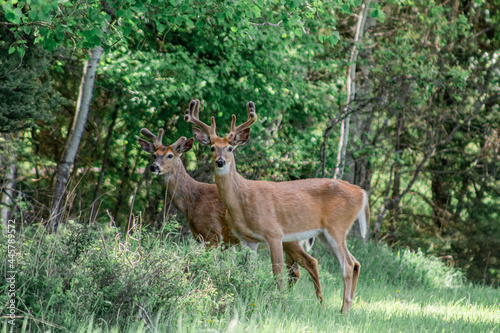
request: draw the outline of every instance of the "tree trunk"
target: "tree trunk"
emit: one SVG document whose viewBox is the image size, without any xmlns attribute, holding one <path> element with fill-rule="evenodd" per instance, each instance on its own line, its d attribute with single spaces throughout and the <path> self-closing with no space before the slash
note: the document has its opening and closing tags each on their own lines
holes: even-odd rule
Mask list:
<svg viewBox="0 0 500 333">
<path fill-rule="evenodd" d="M 3 224 L 7 231 L 9 218 L 11 215 L 11 209 L 14 186 L 15 186 L 17 154 L 13 151 L 8 154 L 4 154 L 5 159 L 2 164 L 2 166 L 6 171 L 4 181 L 2 185 L 0 193 L 1 195 L 0 212 L 0 216 Z M 9 148 L 13 149 L 14 148 L 11 144 L 10 147 L 5 147 L 6 151 Z M 12 135 L 9 141 L 7 137 L 8 142 L 12 140 Z"/>
<path fill-rule="evenodd" d="M 447 176 L 438 172 L 446 167 L 448 159 L 442 156 L 431 160 L 429 169 L 437 172 L 431 172 L 431 185 L 433 209 L 433 221 L 439 229 L 441 233 L 443 233 L 447 216 L 446 212 L 448 211 L 449 201 L 451 196 L 450 192 L 451 188 L 447 180 Z"/>
<path fill-rule="evenodd" d="M 73 125 L 70 131 L 62 158 L 58 166 L 55 182 L 54 193 L 51 209 L 51 216 L 49 222 L 49 227 L 52 232 L 56 233 L 60 221 L 64 206 L 64 196 L 68 182 L 71 169 L 73 165 L 86 124 L 92 95 L 96 72 L 99 64 L 100 59 L 104 51 L 102 47 L 96 46 L 90 53 L 90 58 L 85 64 L 80 88 L 79 97 L 74 118 Z"/>
<path fill-rule="evenodd" d="M 116 204 L 112 213 L 115 220 L 116 221 L 120 220 L 118 215 L 120 212 L 121 207 L 125 199 L 126 193 L 125 194 L 126 188 L 126 186 L 130 167 L 128 159 L 129 159 L 129 151 L 128 151 L 125 146 L 124 152 L 124 156 L 123 157 L 124 163 L 121 176 L 121 181 L 119 189 L 116 198 Z"/>
<path fill-rule="evenodd" d="M 94 194 L 93 204 L 92 206 L 91 223 L 95 219 L 97 212 L 97 203 L 99 196 L 100 191 L 103 181 L 107 166 L 108 158 L 109 160 L 109 155 L 111 139 L 113 131 L 116 121 L 119 109 L 119 104 L 116 104 L 112 117 L 112 121 L 108 129 L 107 137 L 106 139 L 105 148 L 102 165 L 99 178 Z"/>
<path fill-rule="evenodd" d="M 355 83 L 356 63 L 359 52 L 359 44 L 363 35 L 366 21 L 369 11 L 370 0 L 364 0 L 358 20 L 358 23 L 356 29 L 354 43 L 351 51 L 350 60 L 350 66 L 348 71 L 346 87 L 347 89 L 346 112 L 349 113 L 349 109 L 352 108 L 352 103 L 355 99 L 356 87 Z M 338 150 L 337 164 L 334 176 L 335 179 L 341 179 L 343 175 L 345 163 L 347 145 L 349 138 L 349 133 L 350 115 L 348 114 L 342 122 L 341 125 L 341 132 Z"/>
</svg>

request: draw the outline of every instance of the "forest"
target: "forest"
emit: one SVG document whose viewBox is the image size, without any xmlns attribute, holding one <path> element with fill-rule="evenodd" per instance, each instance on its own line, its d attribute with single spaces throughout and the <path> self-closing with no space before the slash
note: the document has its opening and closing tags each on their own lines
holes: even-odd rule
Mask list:
<svg viewBox="0 0 500 333">
<path fill-rule="evenodd" d="M 68 264 L 70 275 L 58 277 L 59 285 L 43 298 L 64 308 L 61 295 L 75 289 L 93 262 L 118 275 L 118 268 L 91 252 L 105 244 L 117 244 L 118 253 L 134 262 L 164 258 L 161 252 L 139 252 L 163 246 L 162 251 L 185 251 L 174 246 L 196 246 L 184 216 L 173 205 L 161 177 L 150 172 L 156 157 L 140 148 L 143 127 L 157 135 L 162 128 L 165 147 L 182 137 L 193 138 L 192 125 L 183 120 L 192 99 L 201 101 L 200 119 L 206 123 L 214 116 L 221 136 L 229 131 L 233 113 L 242 122 L 247 116 L 246 104 L 253 100 L 258 116 L 247 143 L 235 150 L 238 172 L 246 179 L 278 182 L 314 178 L 344 179 L 368 192 L 370 211 L 368 246 L 356 239 L 360 229 L 356 223 L 349 238 L 360 247 L 403 253 L 426 256 L 477 286 L 498 288 L 500 281 L 500 0 L 254 0 L 250 1 L 142 0 L 0 0 L 0 216 L 5 233 L 14 227 L 18 248 L 34 254 L 16 258 L 22 267 L 42 267 L 41 254 L 54 255 L 51 268 Z M 55 305 L 44 306 L 35 296 L 50 282 L 49 273 L 30 278 L 27 270 L 17 278 L 37 284 L 25 290 L 26 303 L 32 295 L 33 316 L 54 323 L 51 329 L 64 331 L 76 317 L 57 319 Z M 215 183 L 210 149 L 196 142 L 181 158 L 189 175 L 201 183 Z M 110 310 L 104 298 L 87 303 L 103 305 L 87 314 L 97 317 Z M 216 307 L 225 316 L 229 301 L 219 294 Z M 145 292 L 131 287 L 139 274 L 129 267 L 131 294 Z M 198 250 L 198 265 L 213 260 L 204 250 Z M 8 260 L 8 237 L 3 237 L 1 260 Z M 147 309 L 146 303 L 130 306 L 130 314 Z M 105 283 L 92 286 L 106 294 L 111 288 Z M 268 258 L 259 274 L 271 274 Z M 242 278 L 237 288 L 246 288 L 251 284 Z M 122 325 L 117 314 L 108 323 Z M 6 291 L 0 298 L 3 307 L 8 301 Z M 247 263 L 247 252 L 236 259 Z M 167 265 L 184 265 L 172 259 Z M 156 325 L 142 316 L 148 327 Z"/>
</svg>

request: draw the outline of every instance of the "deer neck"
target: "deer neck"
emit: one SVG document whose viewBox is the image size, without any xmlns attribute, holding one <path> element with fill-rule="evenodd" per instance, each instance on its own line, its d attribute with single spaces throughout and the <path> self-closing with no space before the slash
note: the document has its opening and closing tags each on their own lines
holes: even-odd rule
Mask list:
<svg viewBox="0 0 500 333">
<path fill-rule="evenodd" d="M 196 199 L 196 181 L 188 175 L 181 160 L 177 158 L 170 174 L 164 176 L 165 184 L 168 197 L 179 211 L 186 216 L 192 204 Z"/>
<path fill-rule="evenodd" d="M 232 160 L 229 165 L 227 165 L 228 170 L 225 170 L 225 172 L 215 172 L 215 181 L 219 195 L 221 200 L 225 205 L 231 213 L 241 208 L 240 200 L 244 193 L 241 186 L 244 185 L 245 179 L 237 172 L 236 167 L 234 160 Z"/>
</svg>

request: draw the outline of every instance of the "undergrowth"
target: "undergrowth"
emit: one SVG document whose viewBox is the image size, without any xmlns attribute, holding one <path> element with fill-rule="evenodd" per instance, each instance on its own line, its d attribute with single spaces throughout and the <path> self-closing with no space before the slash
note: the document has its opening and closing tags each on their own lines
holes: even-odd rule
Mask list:
<svg viewBox="0 0 500 333">
<path fill-rule="evenodd" d="M 309 321 L 308 311 L 317 311 L 320 315 L 331 307 L 339 311 L 342 279 L 336 260 L 321 246 L 316 244 L 311 254 L 319 260 L 321 279 L 328 309 L 315 300 L 311 281 L 304 269 L 297 287 L 279 292 L 271 272 L 269 255 L 264 251 L 257 255 L 246 248 L 237 247 L 226 250 L 217 249 L 207 250 L 190 238 L 184 240 L 177 235 L 148 230 L 135 225 L 127 235 L 111 225 L 87 225 L 69 221 L 56 235 L 48 234 L 45 228 L 32 226 L 16 234 L 17 257 L 16 290 L 16 331 L 45 331 L 60 332 L 144 330 L 157 331 L 196 331 L 207 329 L 229 330 L 236 319 L 263 329 L 267 325 L 273 330 L 272 316 L 278 322 L 284 313 L 297 311 L 296 320 Z M 362 265 L 358 288 L 353 311 L 366 307 L 367 301 L 361 295 L 376 294 L 376 290 L 415 290 L 416 294 L 446 295 L 467 283 L 460 272 L 447 266 L 437 259 L 425 257 L 420 251 L 399 250 L 395 252 L 385 245 L 350 240 L 350 250 Z M 8 295 L 6 282 L 3 278 L 0 282 L 0 302 L 3 306 L 2 313 L 7 313 Z M 284 331 L 294 328 L 297 322 L 293 321 L 285 325 L 289 317 L 283 317 Z M 7 276 L 7 264 L 0 268 L 2 276 Z M 0 255 L 4 263 L 7 259 L 7 251 L 3 250 Z M 386 299 L 399 301 L 398 296 L 385 295 Z M 340 314 L 331 323 L 344 320 Z M 2 238 L 2 248 L 6 247 L 6 238 Z M 3 331 L 10 329 L 5 322 Z"/>
</svg>

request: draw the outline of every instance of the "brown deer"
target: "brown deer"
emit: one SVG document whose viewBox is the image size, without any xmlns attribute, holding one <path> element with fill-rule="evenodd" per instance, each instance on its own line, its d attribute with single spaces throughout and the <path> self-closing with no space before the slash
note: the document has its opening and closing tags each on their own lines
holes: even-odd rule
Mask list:
<svg viewBox="0 0 500 333">
<path fill-rule="evenodd" d="M 360 270 L 360 264 L 347 249 L 346 235 L 357 217 L 360 221 L 361 233 L 365 238 L 368 228 L 369 214 L 368 197 L 365 191 L 359 187 L 340 180 L 324 179 L 309 179 L 281 182 L 259 181 L 247 180 L 237 172 L 233 152 L 235 148 L 248 140 L 251 126 L 257 121 L 254 102 L 247 103 L 248 118 L 243 124 L 236 126 L 236 115 L 232 117 L 231 132 L 225 137 L 217 137 L 215 119 L 211 117 L 211 126 L 199 121 L 199 100 L 194 100 L 186 111 L 185 120 L 194 124 L 193 130 L 196 140 L 203 145 L 210 145 L 215 172 L 215 180 L 220 198 L 228 209 L 227 220 L 229 228 L 240 238 L 248 242 L 266 242 L 270 247 L 273 274 L 280 274 L 283 269 L 282 243 L 302 240 L 318 236 L 339 262 L 344 282 L 344 290 L 342 312 L 347 313 L 351 306 Z M 280 289 L 284 287 L 278 278 Z"/>
<path fill-rule="evenodd" d="M 143 150 L 156 156 L 156 160 L 151 165 L 150 169 L 154 174 L 163 175 L 168 194 L 174 205 L 185 217 L 196 240 L 204 243 L 211 247 L 221 244 L 227 246 L 242 242 L 230 231 L 226 218 L 226 208 L 219 198 L 216 184 L 208 184 L 199 182 L 190 177 L 186 171 L 180 157 L 192 148 L 193 138 L 189 139 L 182 137 L 171 145 L 165 147 L 162 143 L 163 129 L 160 129 L 158 137 L 144 128 L 140 131 L 145 137 L 149 138 L 152 142 L 139 138 L 139 142 Z M 286 260 L 291 282 L 295 282 L 300 276 L 300 270 L 297 265 L 304 267 L 308 272 L 313 280 L 318 298 L 323 299 L 319 278 L 319 274 L 317 260 L 305 252 L 298 242 L 292 242 L 282 245 L 286 255 Z M 256 251 L 258 242 L 247 242 L 243 240 L 244 243 Z"/>
</svg>

